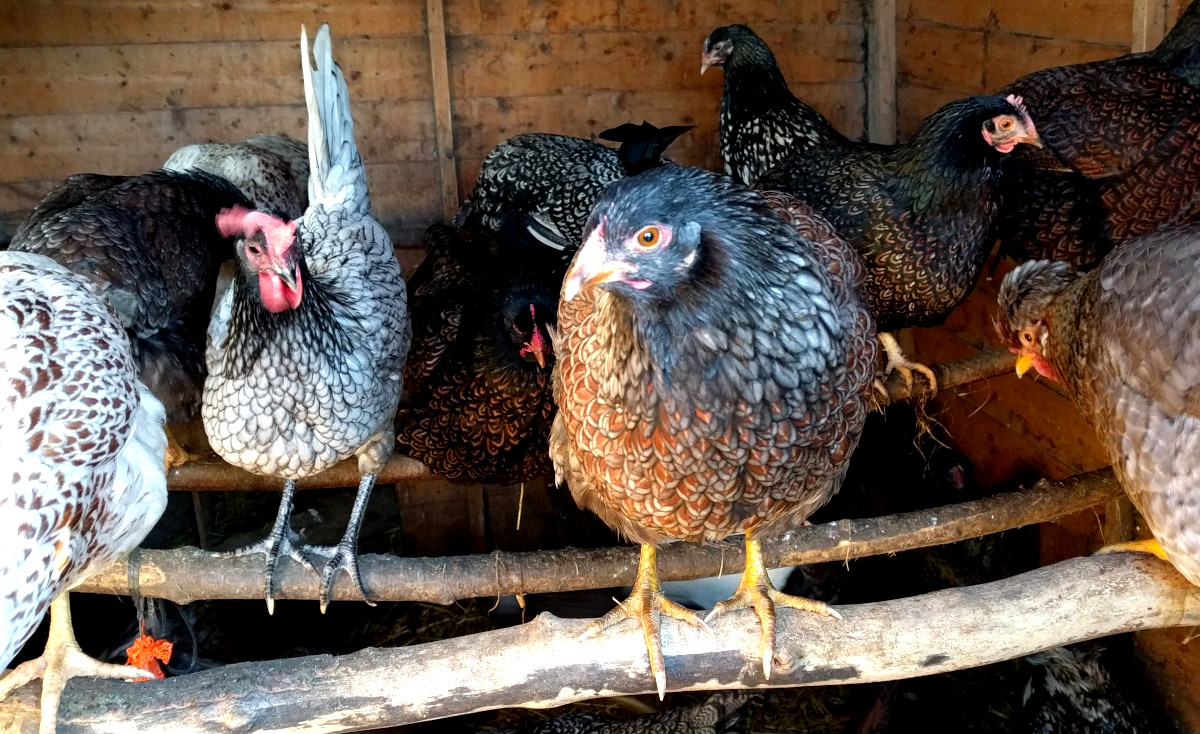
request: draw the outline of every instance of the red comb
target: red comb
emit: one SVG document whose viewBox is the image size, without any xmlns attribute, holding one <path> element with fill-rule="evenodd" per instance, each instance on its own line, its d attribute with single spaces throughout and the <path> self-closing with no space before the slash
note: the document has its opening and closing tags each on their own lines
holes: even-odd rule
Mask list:
<svg viewBox="0 0 1200 734">
<path fill-rule="evenodd" d="M 239 205 L 235 205 L 234 207 L 221 210 L 216 217 L 216 225 L 223 237 L 230 237 L 235 235 L 244 233 L 244 226 L 246 217 L 253 211 Z"/>
</svg>

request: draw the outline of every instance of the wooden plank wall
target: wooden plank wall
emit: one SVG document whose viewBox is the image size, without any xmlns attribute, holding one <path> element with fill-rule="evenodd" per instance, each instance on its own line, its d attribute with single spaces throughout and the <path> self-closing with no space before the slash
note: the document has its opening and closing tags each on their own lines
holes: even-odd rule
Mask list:
<svg viewBox="0 0 1200 734">
<path fill-rule="evenodd" d="M 32 0 L 0 4 L 0 211 L 0 236 L 57 181 L 77 171 L 136 174 L 160 165 L 175 148 L 191 142 L 239 140 L 262 131 L 304 136 L 305 120 L 298 54 L 298 26 L 331 22 L 334 51 L 348 78 L 359 146 L 365 161 L 376 212 L 399 244 L 414 243 L 427 223 L 443 217 L 424 0 L 345 0 L 334 4 L 299 0 Z M 454 139 L 460 193 L 469 191 L 483 157 L 498 141 L 521 132 L 542 131 L 588 136 L 626 121 L 697 125 L 670 153 L 682 163 L 718 167 L 716 132 L 722 74 L 699 75 L 699 47 L 710 29 L 733 22 L 748 22 L 771 43 L 794 90 L 853 137 L 864 130 L 863 10 L 859 0 L 743 0 L 735 4 L 713 0 L 444 0 L 444 10 Z"/>
<path fill-rule="evenodd" d="M 1143 0 L 980 0 L 971 3 L 952 0 L 898 0 L 897 14 L 898 78 L 898 113 L 901 136 L 911 135 L 924 117 L 951 100 L 967 95 L 991 93 L 1023 75 L 1046 67 L 1105 59 L 1131 52 L 1134 5 Z M 1168 21 L 1173 22 L 1187 4 L 1182 0 L 1148 0 L 1165 4 Z"/>
</svg>

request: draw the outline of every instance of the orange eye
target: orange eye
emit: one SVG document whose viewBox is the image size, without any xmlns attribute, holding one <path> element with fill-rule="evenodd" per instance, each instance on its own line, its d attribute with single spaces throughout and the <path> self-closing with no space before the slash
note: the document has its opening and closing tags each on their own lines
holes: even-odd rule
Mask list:
<svg viewBox="0 0 1200 734">
<path fill-rule="evenodd" d="M 1012 128 L 1014 123 L 1011 119 L 1004 119 L 1000 125 L 1001 129 L 1008 130 Z"/>
<path fill-rule="evenodd" d="M 1034 341 L 1034 336 L 1031 330 L 1026 329 L 1020 332 L 1020 337 L 1023 342 L 1027 344 L 1032 344 Z"/>
<path fill-rule="evenodd" d="M 638 244 L 644 247 L 649 248 L 656 246 L 661 241 L 661 234 L 659 228 L 654 226 L 646 226 L 639 231 L 636 236 L 636 240 Z"/>
</svg>

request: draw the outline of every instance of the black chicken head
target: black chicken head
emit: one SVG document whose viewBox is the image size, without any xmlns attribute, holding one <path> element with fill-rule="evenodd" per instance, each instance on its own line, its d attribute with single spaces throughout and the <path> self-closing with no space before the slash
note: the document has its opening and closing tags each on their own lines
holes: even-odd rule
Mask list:
<svg viewBox="0 0 1200 734">
<path fill-rule="evenodd" d="M 747 26 L 739 24 L 721 27 L 713 30 L 705 40 L 702 49 L 701 75 L 714 66 L 725 66 L 733 56 L 736 61 L 743 58 L 764 61 L 769 57 L 774 66 L 774 58 L 766 44 Z"/>
<path fill-rule="evenodd" d="M 299 307 L 303 297 L 302 260 L 302 248 L 296 237 L 297 223 L 285 221 L 265 213 L 237 206 L 222 210 L 216 217 L 217 228 L 224 237 L 238 236 L 236 254 L 247 274 L 257 275 L 260 298 L 265 308 L 272 313 L 278 313 Z"/>
<path fill-rule="evenodd" d="M 563 300 L 570 301 L 586 287 L 601 286 L 621 294 L 637 303 L 665 298 L 681 283 L 690 279 L 701 255 L 702 224 L 713 215 L 705 210 L 704 202 L 709 199 L 693 169 L 672 166 L 652 170 L 635 177 L 625 178 L 610 186 L 597 203 L 585 228 L 585 241 L 567 274 L 563 289 Z"/>
<path fill-rule="evenodd" d="M 985 141 L 999 152 L 1006 154 L 1011 152 L 1018 144 L 1025 143 L 1041 148 L 1043 144 L 1034 124 L 1020 96 L 1010 94 L 1005 98 L 1011 108 L 983 122 L 982 134 Z"/>
<path fill-rule="evenodd" d="M 1003 324 L 997 324 L 1000 334 L 1009 341 L 1011 351 L 1018 355 L 1016 371 L 1020 378 L 1032 367 L 1044 377 L 1057 380 L 1057 375 L 1045 356 L 1048 348 L 1049 331 L 1046 325 L 1046 316 L 1053 302 L 1080 274 L 1064 262 L 1042 260 L 1023 263 L 1004 277 L 997 299 L 1003 314 Z"/>
<path fill-rule="evenodd" d="M 553 357 L 553 351 L 549 335 L 557 320 L 556 304 L 550 290 L 533 278 L 527 279 L 516 277 L 503 287 L 500 301 L 498 326 L 516 357 L 527 363 L 536 363 L 539 369 L 544 369 Z"/>
</svg>

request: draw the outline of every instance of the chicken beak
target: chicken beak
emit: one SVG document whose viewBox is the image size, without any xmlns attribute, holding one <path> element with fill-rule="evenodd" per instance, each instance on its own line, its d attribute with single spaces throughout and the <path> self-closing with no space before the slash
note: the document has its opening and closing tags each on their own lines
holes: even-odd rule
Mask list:
<svg viewBox="0 0 1200 734">
<path fill-rule="evenodd" d="M 602 227 L 596 227 L 577 255 L 565 278 L 562 296 L 564 302 L 572 301 L 583 289 L 615 280 L 625 273 L 634 269 L 626 262 L 608 260 L 602 237 Z"/>
<path fill-rule="evenodd" d="M 700 74 L 702 75 L 712 66 L 720 63 L 719 59 L 713 54 L 702 52 L 702 63 L 700 69 Z"/>
<path fill-rule="evenodd" d="M 291 291 L 297 291 L 298 275 L 298 267 L 294 266 L 290 268 L 286 265 L 280 265 L 271 269 Z"/>
<path fill-rule="evenodd" d="M 1019 379 L 1032 368 L 1034 364 L 1034 359 L 1031 355 L 1024 353 L 1018 355 L 1015 366 L 1015 371 Z"/>
<path fill-rule="evenodd" d="M 540 368 L 545 369 L 546 363 L 544 349 L 541 345 L 535 345 L 533 352 L 535 358 Z"/>
</svg>

